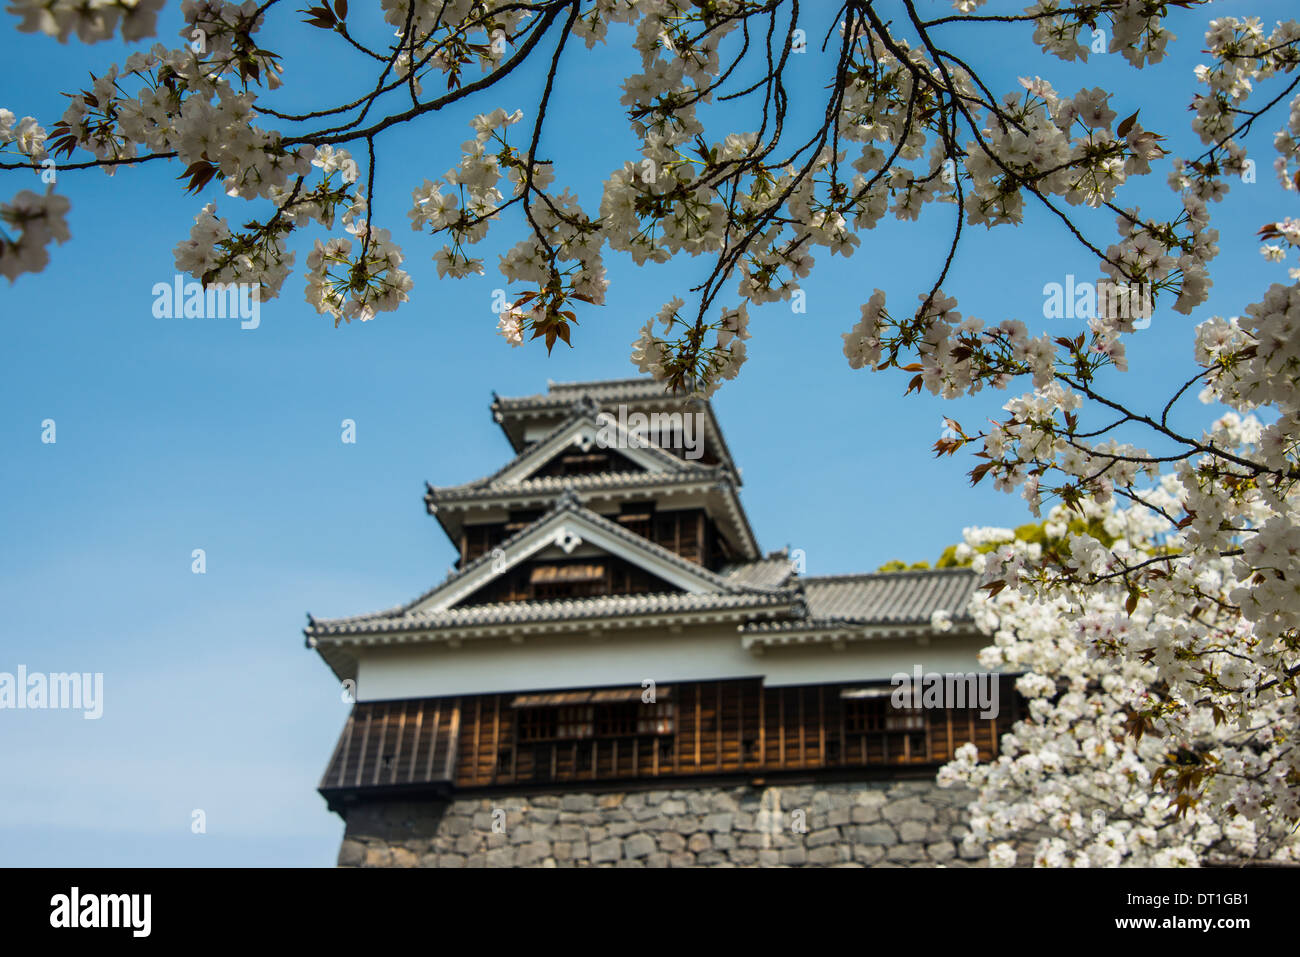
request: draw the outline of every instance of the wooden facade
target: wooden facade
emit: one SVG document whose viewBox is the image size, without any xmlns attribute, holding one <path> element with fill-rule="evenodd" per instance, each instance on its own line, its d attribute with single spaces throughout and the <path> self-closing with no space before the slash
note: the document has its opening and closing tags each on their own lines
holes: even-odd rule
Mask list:
<svg viewBox="0 0 1300 957">
<path fill-rule="evenodd" d="M 656 702 L 643 704 L 641 687 L 532 694 L 511 693 L 355 704 L 319 790 L 327 797 L 395 789 L 466 789 L 583 784 L 674 777 L 772 774 L 935 765 L 948 761 L 962 744 L 974 742 L 983 761 L 997 756 L 1000 737 L 1019 716 L 1019 702 L 1010 677 L 1002 677 L 999 717 L 980 719 L 976 708 L 894 709 L 888 696 L 892 687 L 837 684 L 768 688 L 757 679 L 679 683 L 656 688 Z"/>
</svg>

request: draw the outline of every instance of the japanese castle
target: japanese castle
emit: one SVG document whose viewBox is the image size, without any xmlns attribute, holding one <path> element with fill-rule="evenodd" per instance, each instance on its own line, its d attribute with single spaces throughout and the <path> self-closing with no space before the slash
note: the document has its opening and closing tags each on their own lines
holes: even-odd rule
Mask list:
<svg viewBox="0 0 1300 957">
<path fill-rule="evenodd" d="M 309 620 L 305 639 L 340 680 L 355 683 L 355 702 L 318 788 L 332 810 L 346 818 L 359 804 L 529 792 L 560 792 L 861 778 L 936 767 L 969 740 L 988 758 L 1016 714 L 1010 686 L 1003 696 L 1014 705 L 992 719 L 972 708 L 895 708 L 889 680 L 896 673 L 977 671 L 976 652 L 987 643 L 964 610 L 977 580 L 968 568 L 807 577 L 787 550 L 763 553 L 740 500 L 741 477 L 709 401 L 666 395 L 661 383 L 640 379 L 550 384 L 545 394 L 493 399 L 489 409 L 514 454 L 497 472 L 464 485 L 427 486 L 424 504 L 459 553 L 447 578 L 401 607 L 347 618 Z M 941 630 L 930 624 L 934 611 L 950 612 L 953 627 Z"/>
</svg>

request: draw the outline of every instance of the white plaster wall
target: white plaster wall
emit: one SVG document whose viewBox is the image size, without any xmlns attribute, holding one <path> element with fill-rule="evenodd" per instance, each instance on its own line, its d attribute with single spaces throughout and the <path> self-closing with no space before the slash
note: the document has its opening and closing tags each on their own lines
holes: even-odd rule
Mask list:
<svg viewBox="0 0 1300 957">
<path fill-rule="evenodd" d="M 639 685 L 644 679 L 667 682 L 762 677 L 768 686 L 875 680 L 886 681 L 897 672 L 911 673 L 915 665 L 936 672 L 978 672 L 976 653 L 989 642 L 986 636 L 936 635 L 923 645 L 915 639 L 879 639 L 849 643 L 842 651 L 825 644 L 769 649 L 759 656 L 745 650 L 734 627 L 689 628 L 678 634 L 661 631 L 612 632 L 602 639 L 556 635 L 527 637 L 521 645 L 505 640 L 465 640 L 461 647 L 432 646 L 363 649 L 359 651 L 357 700 L 368 701 L 435 696 L 619 685 Z"/>
</svg>

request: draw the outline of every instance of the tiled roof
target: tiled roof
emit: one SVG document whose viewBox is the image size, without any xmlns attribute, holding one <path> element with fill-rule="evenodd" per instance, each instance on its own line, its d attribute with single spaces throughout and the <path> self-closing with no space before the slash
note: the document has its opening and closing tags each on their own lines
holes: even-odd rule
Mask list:
<svg viewBox="0 0 1300 957">
<path fill-rule="evenodd" d="M 731 476 L 720 465 L 689 471 L 684 470 L 668 473 L 653 473 L 641 471 L 595 473 L 587 475 L 553 476 L 526 479 L 519 482 L 472 482 L 454 486 L 427 486 L 426 503 L 430 501 L 437 503 L 495 495 L 528 494 L 556 494 L 570 488 L 576 491 L 598 491 L 646 485 L 656 486 L 729 481 Z"/>
<path fill-rule="evenodd" d="M 730 581 L 750 587 L 779 587 L 784 584 L 791 578 L 793 571 L 790 559 L 783 554 L 756 561 L 731 565 L 720 570 L 719 574 Z"/>
<path fill-rule="evenodd" d="M 529 458 L 537 455 L 544 446 L 579 421 L 588 420 L 599 427 L 596 417 L 598 408 L 577 409 L 547 435 L 518 454 L 493 473 L 485 477 L 455 486 L 445 487 L 434 491 L 456 490 L 460 489 L 471 490 L 518 484 L 501 482 L 501 477 Z M 662 462 L 666 468 L 662 474 L 667 475 L 682 471 L 701 472 L 714 467 L 703 466 L 681 458 L 652 444 L 646 444 L 638 449 Z"/>
<path fill-rule="evenodd" d="M 747 631 L 775 631 L 877 625 L 905 625 L 928 624 L 933 612 L 942 610 L 950 613 L 954 621 L 970 621 L 967 605 L 978 584 L 978 576 L 969 568 L 948 569 L 838 576 L 822 576 L 799 579 L 807 606 L 807 618 L 775 622 L 759 622 L 746 627 Z"/>
<path fill-rule="evenodd" d="M 335 636 L 443 629 L 556 621 L 603 619 L 656 614 L 693 613 L 771 607 L 790 603 L 797 596 L 793 590 L 764 592 L 752 591 L 717 594 L 683 592 L 608 596 L 556 600 L 507 602 L 453 607 L 447 610 L 368 616 L 346 619 L 315 621 L 308 631 L 316 636 Z"/>
<path fill-rule="evenodd" d="M 709 400 L 669 392 L 661 382 L 649 376 L 624 379 L 558 383 L 550 382 L 546 393 L 517 397 L 504 397 L 493 394 L 492 411 L 516 449 L 522 448 L 522 432 L 507 421 L 517 414 L 553 413 L 575 403 L 586 402 L 608 407 L 621 403 L 640 403 L 678 405 L 683 408 L 697 408 L 705 413 L 711 442 L 716 441 L 716 452 L 724 464 L 736 472 L 736 467 Z"/>
<path fill-rule="evenodd" d="M 740 501 L 734 475 L 722 466 L 699 466 L 670 472 L 610 472 L 568 476 L 547 476 L 515 482 L 472 482 L 454 486 L 437 487 L 426 483 L 425 503 L 427 511 L 437 517 L 451 535 L 451 528 L 443 518 L 457 515 L 456 504 L 464 507 L 495 501 L 507 502 L 519 499 L 552 499 L 568 490 L 585 495 L 630 490 L 660 491 L 682 486 L 705 486 L 721 494 L 724 510 L 718 521 L 729 520 L 734 537 L 728 535 L 742 554 L 758 554 L 758 546 Z"/>
<path fill-rule="evenodd" d="M 506 409 L 553 405 L 574 401 L 586 395 L 600 401 L 641 398 L 673 398 L 662 382 L 649 377 L 636 377 L 627 379 L 566 382 L 549 382 L 547 393 L 518 397 L 497 397 L 494 404 Z"/>
<path fill-rule="evenodd" d="M 932 612 L 945 609 L 956 622 L 971 620 L 965 607 L 979 580 L 971 569 L 959 569 L 803 578 L 791 575 L 788 559 L 771 558 L 726 568 L 717 575 L 730 586 L 726 592 L 700 594 L 683 592 L 457 606 L 439 611 L 411 611 L 422 599 L 386 612 L 329 620 L 313 620 L 306 632 L 315 636 L 338 636 L 569 620 L 584 620 L 633 615 L 717 611 L 795 604 L 796 612 L 790 617 L 749 622 L 742 627 L 746 633 L 841 630 L 887 625 L 928 625 Z M 805 615 L 796 611 L 801 601 Z M 626 531 L 607 522 L 611 529 Z"/>
</svg>

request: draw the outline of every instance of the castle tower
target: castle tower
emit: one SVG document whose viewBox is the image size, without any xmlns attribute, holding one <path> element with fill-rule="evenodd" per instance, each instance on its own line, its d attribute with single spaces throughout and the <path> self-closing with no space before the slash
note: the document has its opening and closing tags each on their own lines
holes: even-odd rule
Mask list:
<svg viewBox="0 0 1300 957">
<path fill-rule="evenodd" d="M 633 823 L 657 804 L 678 808 L 677 792 L 774 822 L 773 788 L 832 786 L 848 805 L 861 800 L 852 789 L 874 788 L 887 798 L 891 781 L 933 779 L 934 769 L 968 740 L 989 758 L 1014 714 L 1014 695 L 1003 678 L 1000 713 L 986 718 L 978 707 L 897 707 L 890 678 L 898 673 L 974 673 L 978 648 L 988 643 L 962 612 L 977 582 L 968 569 L 806 577 L 800 553 L 761 552 L 740 500 L 741 477 L 708 401 L 674 399 L 649 379 L 553 384 L 544 395 L 493 399 L 491 411 L 515 453 L 496 473 L 459 486 L 427 486 L 426 507 L 459 551 L 447 578 L 400 608 L 339 619 L 309 619 L 306 640 L 340 679 L 355 682 L 355 703 L 320 784 L 321 796 L 348 822 L 341 863 L 508 864 L 723 863 L 728 848 L 674 852 L 652 836 L 631 847 L 635 829 L 611 838 L 601 809 L 624 807 Z M 740 863 L 803 863 L 780 822 L 747 853 L 732 839 Z M 854 859 L 853 836 L 840 834 L 833 857 Z M 930 624 L 934 611 L 950 612 L 954 627 L 940 631 Z M 513 844 L 506 830 L 529 827 L 528 842 Z"/>
</svg>

